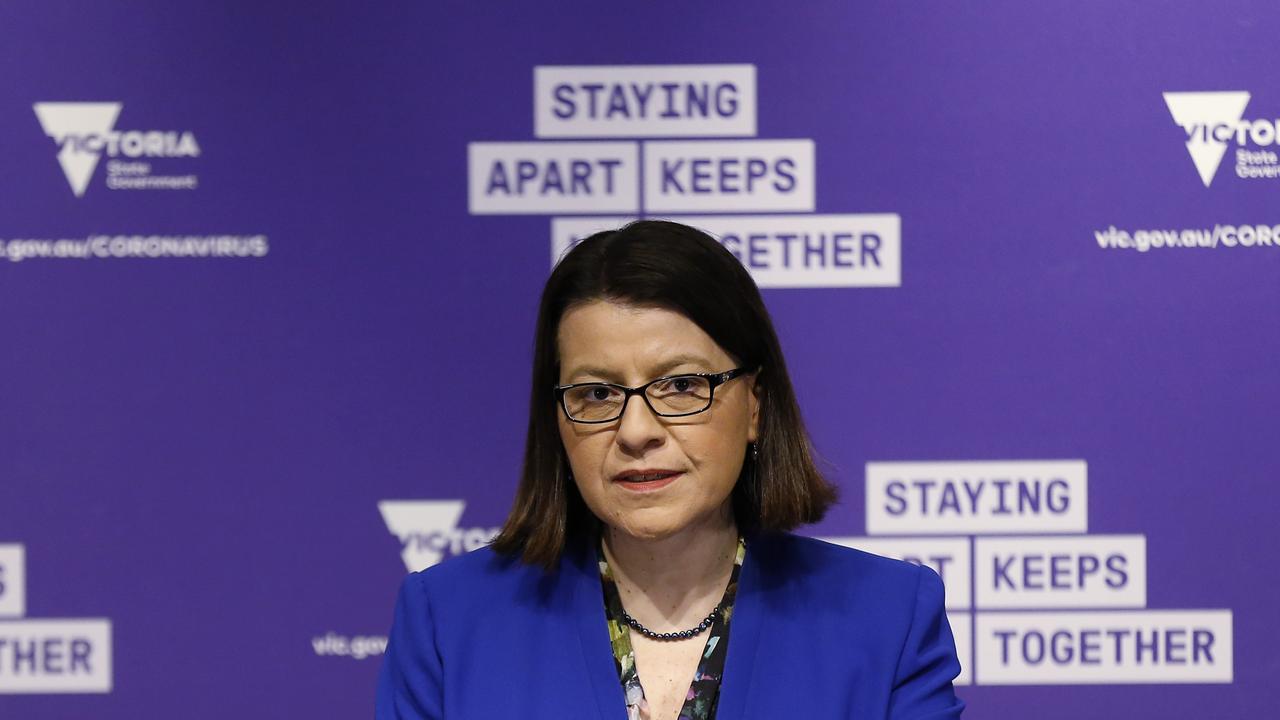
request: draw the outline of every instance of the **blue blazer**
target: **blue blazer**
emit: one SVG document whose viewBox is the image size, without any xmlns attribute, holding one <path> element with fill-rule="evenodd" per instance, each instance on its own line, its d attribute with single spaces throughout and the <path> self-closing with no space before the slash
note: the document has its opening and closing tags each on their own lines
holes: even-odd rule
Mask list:
<svg viewBox="0 0 1280 720">
<path fill-rule="evenodd" d="M 749 535 L 731 624 L 717 720 L 773 720 L 838 718 L 912 720 L 957 719 L 965 705 L 954 696 L 951 682 L 960 669 L 944 610 L 942 581 L 929 569 L 790 534 Z M 377 690 L 377 719 L 513 720 L 530 718 L 626 720 L 626 707 L 609 640 L 602 589 L 593 547 L 567 549 L 555 573 L 482 549 L 408 576 L 402 584 Z"/>
</svg>

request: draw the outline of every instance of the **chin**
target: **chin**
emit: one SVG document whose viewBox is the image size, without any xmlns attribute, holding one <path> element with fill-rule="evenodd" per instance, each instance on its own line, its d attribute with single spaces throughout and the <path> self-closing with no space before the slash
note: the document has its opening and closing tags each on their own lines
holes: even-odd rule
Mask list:
<svg viewBox="0 0 1280 720">
<path fill-rule="evenodd" d="M 615 532 L 623 533 L 638 540 L 649 541 L 662 540 L 677 534 L 689 526 L 688 518 L 650 517 L 628 517 L 620 518 L 618 523 L 614 527 Z"/>
</svg>

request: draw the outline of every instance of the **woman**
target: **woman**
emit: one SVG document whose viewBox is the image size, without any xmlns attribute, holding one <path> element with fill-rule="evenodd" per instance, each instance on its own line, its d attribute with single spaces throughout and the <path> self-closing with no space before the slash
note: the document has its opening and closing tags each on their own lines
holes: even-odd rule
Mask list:
<svg viewBox="0 0 1280 720">
<path fill-rule="evenodd" d="M 546 283 L 537 322 L 530 413 L 523 475 L 511 513 L 493 545 L 407 577 L 402 587 L 377 692 L 377 718 L 649 718 L 653 720 L 721 718 L 956 718 L 963 708 L 950 683 L 960 669 L 943 609 L 943 584 L 930 570 L 789 534 L 798 525 L 819 520 L 836 495 L 816 470 L 775 332 L 756 287 L 742 265 L 710 236 L 671 222 L 641 221 L 585 239 L 565 256 Z"/>
</svg>

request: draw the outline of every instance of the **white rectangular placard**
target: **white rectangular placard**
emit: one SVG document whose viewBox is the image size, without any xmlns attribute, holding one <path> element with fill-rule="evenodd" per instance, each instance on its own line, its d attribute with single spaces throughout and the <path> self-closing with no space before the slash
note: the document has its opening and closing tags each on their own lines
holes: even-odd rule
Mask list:
<svg viewBox="0 0 1280 720">
<path fill-rule="evenodd" d="M 741 261 L 760 288 L 898 287 L 901 283 L 901 219 L 896 213 L 871 214 L 720 215 L 671 217 L 667 219 L 696 227 L 715 237 Z"/>
<path fill-rule="evenodd" d="M 1092 608 L 1145 608 L 1147 571 L 1145 537 L 1141 535 L 1072 535 L 1064 536 L 980 537 L 975 540 L 975 571 L 976 607 L 981 609 Z"/>
<path fill-rule="evenodd" d="M 110 620 L 105 619 L 46 619 L 0 621 L 0 694 L 39 693 L 106 693 L 112 690 L 112 649 Z"/>
<path fill-rule="evenodd" d="M 792 215 L 704 215 L 659 217 L 698 228 L 715 238 L 741 262 L 760 288 L 897 287 L 901 281 L 901 258 L 900 217 L 895 214 L 855 214 L 821 215 L 796 214 Z M 636 218 L 632 216 L 595 216 L 591 217 L 555 217 L 551 225 L 551 263 L 553 267 L 569 248 L 596 231 L 618 228 Z"/>
<path fill-rule="evenodd" d="M 920 462 L 871 462 L 866 465 L 866 526 L 868 534 L 962 534 L 1087 533 L 1087 468 L 1084 460 L 994 460 L 988 461 Z"/>
<path fill-rule="evenodd" d="M 1231 683 L 1233 678 L 1233 631 L 1231 610 L 1139 610 L 1127 611 L 1011 612 L 976 612 L 976 679 L 978 685 L 1012 685 L 1174 683 Z"/>
<path fill-rule="evenodd" d="M 749 64 L 708 64 L 698 65 L 548 66 L 535 67 L 534 76 L 535 135 L 540 138 L 753 136 L 756 132 L 756 67 Z"/>
<path fill-rule="evenodd" d="M 813 211 L 815 200 L 814 142 L 808 139 L 789 140 L 648 141 L 644 145 L 644 208 L 646 213 L 716 212 L 746 212 Z"/>
<path fill-rule="evenodd" d="M 468 145 L 468 180 L 469 210 L 473 214 L 631 213 L 639 208 L 638 152 L 637 143 L 596 142 L 475 142 Z"/>
</svg>

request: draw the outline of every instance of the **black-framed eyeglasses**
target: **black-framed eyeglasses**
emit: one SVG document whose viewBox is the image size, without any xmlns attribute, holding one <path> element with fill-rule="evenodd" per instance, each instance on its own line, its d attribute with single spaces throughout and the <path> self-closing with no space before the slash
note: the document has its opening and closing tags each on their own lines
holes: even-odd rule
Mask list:
<svg viewBox="0 0 1280 720">
<path fill-rule="evenodd" d="M 634 388 L 611 383 L 595 382 L 554 386 L 557 398 L 567 418 L 577 423 L 606 423 L 619 419 L 632 395 L 641 395 L 648 406 L 656 415 L 664 417 L 681 417 L 703 412 L 711 407 L 715 388 L 735 378 L 751 372 L 751 368 L 737 368 L 719 373 L 689 373 L 661 377 Z"/>
</svg>

